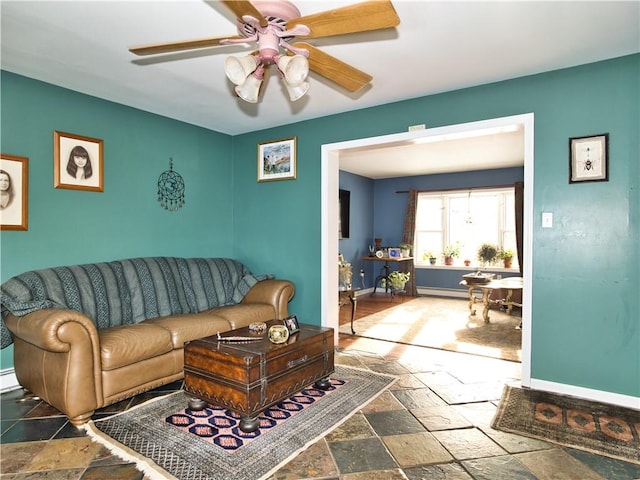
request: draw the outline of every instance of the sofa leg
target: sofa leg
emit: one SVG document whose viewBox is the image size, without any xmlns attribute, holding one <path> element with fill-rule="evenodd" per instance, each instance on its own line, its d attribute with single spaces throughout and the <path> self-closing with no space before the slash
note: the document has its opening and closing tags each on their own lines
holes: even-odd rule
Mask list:
<svg viewBox="0 0 640 480">
<path fill-rule="evenodd" d="M 94 413 L 94 411 L 90 411 L 90 412 L 71 418 L 69 418 L 70 423 L 74 426 L 79 427 L 88 422 L 91 418 Z"/>
</svg>

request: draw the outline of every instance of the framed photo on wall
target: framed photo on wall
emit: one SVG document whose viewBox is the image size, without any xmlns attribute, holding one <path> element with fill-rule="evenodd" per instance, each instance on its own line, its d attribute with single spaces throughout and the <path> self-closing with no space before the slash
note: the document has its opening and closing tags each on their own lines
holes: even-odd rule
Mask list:
<svg viewBox="0 0 640 480">
<path fill-rule="evenodd" d="M 28 228 L 28 158 L 24 157 L 5 154 L 0 154 L 0 230 L 21 230 L 26 231 Z"/>
<path fill-rule="evenodd" d="M 103 192 L 103 174 L 104 169 L 103 140 L 58 131 L 54 131 L 54 188 L 69 189 Z"/>
<path fill-rule="evenodd" d="M 258 182 L 295 179 L 296 177 L 296 137 L 266 142 L 258 144 Z"/>
<path fill-rule="evenodd" d="M 570 166 L 569 183 L 583 182 L 608 181 L 608 133 L 603 134 L 594 135 L 583 137 L 573 137 L 569 139 L 570 154 L 569 158 Z"/>
</svg>

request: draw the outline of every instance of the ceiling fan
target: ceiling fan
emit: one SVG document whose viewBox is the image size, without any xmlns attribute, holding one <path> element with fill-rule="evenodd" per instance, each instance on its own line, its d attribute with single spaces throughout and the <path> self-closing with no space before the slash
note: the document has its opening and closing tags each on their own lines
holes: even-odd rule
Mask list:
<svg viewBox="0 0 640 480">
<path fill-rule="evenodd" d="M 285 85 L 291 101 L 296 101 L 307 93 L 310 85 L 306 81 L 309 69 L 352 92 L 358 91 L 373 79 L 370 75 L 326 53 L 303 40 L 390 28 L 398 25 L 400 21 L 390 0 L 372 0 L 314 14 L 303 16 L 295 5 L 287 0 L 222 0 L 221 2 L 236 15 L 239 35 L 215 37 L 134 47 L 128 50 L 137 55 L 149 55 L 245 43 L 257 43 L 258 50 L 244 57 L 229 56 L 225 61 L 225 74 L 236 85 L 235 90 L 239 97 L 251 103 L 257 103 L 261 85 L 271 66 L 275 65 Z"/>
</svg>

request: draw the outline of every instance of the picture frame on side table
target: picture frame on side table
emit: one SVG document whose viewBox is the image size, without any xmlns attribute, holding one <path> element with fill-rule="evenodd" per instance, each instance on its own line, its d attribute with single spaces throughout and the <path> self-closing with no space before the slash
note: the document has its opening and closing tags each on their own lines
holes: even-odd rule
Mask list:
<svg viewBox="0 0 640 480">
<path fill-rule="evenodd" d="M 608 159 L 608 133 L 579 137 L 573 137 L 569 138 L 569 183 L 587 182 L 608 181 L 609 170 Z"/>
<path fill-rule="evenodd" d="M 260 143 L 258 145 L 258 173 L 257 177 L 258 182 L 262 182 L 278 180 L 287 180 L 296 179 L 296 137 Z"/>
<path fill-rule="evenodd" d="M 296 333 L 300 330 L 299 323 L 296 315 L 292 315 L 284 319 L 284 323 L 287 328 L 288 329 L 290 334 Z"/>
<path fill-rule="evenodd" d="M 54 187 L 60 189 L 70 189 L 100 192 L 104 192 L 103 177 L 104 167 L 103 140 L 64 132 L 54 131 Z"/>
<path fill-rule="evenodd" d="M 23 157 L 1 153 L 0 156 L 0 230 L 11 230 L 24 231 L 28 230 L 28 157 Z"/>
<path fill-rule="evenodd" d="M 401 257 L 401 249 L 399 248 L 389 248 L 388 250 L 388 254 L 389 258 L 398 259 L 402 258 Z"/>
</svg>

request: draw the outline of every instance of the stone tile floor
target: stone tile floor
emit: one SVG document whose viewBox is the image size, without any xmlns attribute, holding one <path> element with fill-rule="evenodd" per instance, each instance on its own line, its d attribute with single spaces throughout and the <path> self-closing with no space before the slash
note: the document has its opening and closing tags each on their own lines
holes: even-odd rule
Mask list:
<svg viewBox="0 0 640 480">
<path fill-rule="evenodd" d="M 519 382 L 520 363 L 341 335 L 337 363 L 396 375 L 400 378 L 392 387 L 335 430 L 311 446 L 274 474 L 269 480 L 321 479 L 326 480 L 503 480 L 529 479 L 550 480 L 640 480 L 640 466 L 491 429 L 490 425 L 504 384 Z M 63 480 L 90 480 L 99 479 L 144 480 L 143 474 L 89 439 L 83 432 L 70 425 L 57 410 L 19 390 L 1 394 L 0 476 L 1 480 L 36 479 Z M 96 416 L 109 415 L 181 387 L 181 381 L 102 409 Z"/>
</svg>

